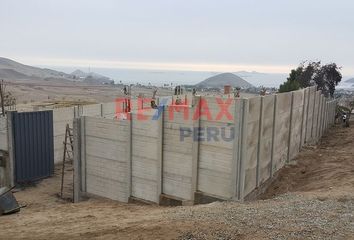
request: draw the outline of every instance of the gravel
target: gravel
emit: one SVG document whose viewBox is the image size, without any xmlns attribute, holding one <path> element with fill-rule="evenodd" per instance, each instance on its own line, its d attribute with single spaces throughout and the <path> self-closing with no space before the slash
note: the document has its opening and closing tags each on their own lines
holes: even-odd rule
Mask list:
<svg viewBox="0 0 354 240">
<path fill-rule="evenodd" d="M 220 202 L 188 208 L 184 207 L 165 210 L 166 217 L 173 221 L 183 221 L 190 222 L 195 228 L 191 231 L 181 233 L 180 239 L 239 239 L 246 238 L 262 239 L 266 236 L 267 239 L 343 239 L 354 238 L 354 197 L 348 196 L 337 198 L 324 198 L 318 197 L 308 198 L 298 194 L 288 193 L 271 200 L 257 201 L 248 203 Z"/>
</svg>

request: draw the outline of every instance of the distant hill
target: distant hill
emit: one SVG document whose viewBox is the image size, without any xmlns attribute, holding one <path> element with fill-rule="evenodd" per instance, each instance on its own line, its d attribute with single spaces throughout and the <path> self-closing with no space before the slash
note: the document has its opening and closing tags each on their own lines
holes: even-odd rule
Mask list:
<svg viewBox="0 0 354 240">
<path fill-rule="evenodd" d="M 63 72 L 55 71 L 50 69 L 33 67 L 19 63 L 9 59 L 0 57 L 0 77 L 3 78 L 10 80 L 13 79 L 13 80 L 20 79 L 42 79 L 49 78 L 68 79 L 72 78 L 72 76 Z"/>
<path fill-rule="evenodd" d="M 109 78 L 96 73 L 85 73 L 79 70 L 76 71 L 71 74 L 66 73 L 45 68 L 41 68 L 25 65 L 7 58 L 0 57 L 0 78 L 8 81 L 15 80 L 34 80 L 67 81 L 78 81 L 95 84 L 107 84 L 113 81 Z M 77 77 L 81 75 L 83 77 Z"/>
<path fill-rule="evenodd" d="M 233 87 L 249 88 L 254 87 L 253 85 L 249 83 L 245 80 L 238 76 L 232 73 L 223 73 L 209 78 L 201 82 L 196 85 L 197 87 L 206 88 L 221 88 L 225 85 L 229 85 Z"/>
<path fill-rule="evenodd" d="M 93 72 L 87 72 L 89 73 L 84 72 L 81 70 L 78 69 L 71 73 L 71 75 L 76 79 L 80 79 L 84 82 L 95 84 L 110 84 L 114 82 L 114 81 L 107 77 Z"/>
<path fill-rule="evenodd" d="M 354 83 L 354 78 L 352 78 L 345 81 L 347 83 Z"/>
<path fill-rule="evenodd" d="M 70 74 L 78 78 L 86 78 L 87 77 L 87 73 L 86 73 L 81 70 L 78 69 L 76 70 Z"/>
</svg>

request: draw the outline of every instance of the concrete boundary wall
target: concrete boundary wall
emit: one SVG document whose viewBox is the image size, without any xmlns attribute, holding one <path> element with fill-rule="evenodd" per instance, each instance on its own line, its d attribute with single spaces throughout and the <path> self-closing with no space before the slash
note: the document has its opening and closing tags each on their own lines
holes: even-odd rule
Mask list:
<svg viewBox="0 0 354 240">
<path fill-rule="evenodd" d="M 234 175 L 236 175 L 236 159 L 238 147 L 237 147 L 239 135 L 240 114 L 240 106 L 241 102 L 238 100 L 230 99 L 228 107 L 231 120 L 224 115 L 218 120 L 219 108 L 222 106 L 227 106 L 224 104 L 218 105 L 217 101 L 222 102 L 228 101 L 224 99 L 215 100 L 217 98 L 201 97 L 200 111 L 203 112 L 207 105 L 210 112 L 210 117 L 206 114 L 201 115 L 199 125 L 202 131 L 201 139 L 198 143 L 199 150 L 198 163 L 198 170 L 197 191 L 224 199 L 232 199 L 236 197 L 234 186 L 236 181 Z M 213 140 L 210 133 L 211 133 L 216 131 L 220 132 Z M 230 138 L 231 134 L 235 137 Z"/>
<path fill-rule="evenodd" d="M 301 148 L 302 140 L 302 132 L 303 128 L 302 127 L 303 121 L 304 107 L 304 103 L 305 91 L 304 89 L 302 90 L 294 91 L 292 94 L 292 98 L 291 119 L 291 124 L 290 128 L 288 155 L 288 162 L 294 158 L 299 152 Z"/>
<path fill-rule="evenodd" d="M 274 142 L 275 152 L 273 158 L 273 172 L 277 171 L 284 166 L 288 159 L 289 142 L 290 126 L 291 122 L 292 104 L 292 93 L 291 92 L 287 93 L 282 93 L 277 95 L 277 109 L 275 114 L 276 122 L 274 128 L 276 129 L 276 133 L 273 140 Z"/>
<path fill-rule="evenodd" d="M 259 144 L 258 149 L 258 163 L 257 167 L 258 171 L 258 182 L 257 187 L 267 180 L 272 177 L 272 151 L 273 139 L 274 117 L 275 95 L 261 97 L 260 128 Z"/>
<path fill-rule="evenodd" d="M 136 198 L 158 203 L 161 192 L 161 186 L 162 182 L 161 178 L 162 166 L 161 160 L 162 154 L 162 147 L 161 143 L 163 126 L 162 125 L 162 117 L 156 120 L 152 119 L 158 114 L 158 110 L 153 109 L 141 111 L 143 113 L 135 112 L 132 113 L 132 141 L 131 145 L 132 151 L 131 155 L 132 161 L 132 170 L 131 174 L 132 178 L 132 191 L 131 195 Z M 142 114 L 141 119 L 139 121 L 139 114 Z"/>
<path fill-rule="evenodd" d="M 194 128 L 194 122 L 192 118 L 190 118 L 194 113 L 194 109 L 186 106 L 180 107 L 178 111 L 174 111 L 173 106 L 168 106 L 164 112 L 163 135 L 163 179 L 162 192 L 164 194 L 187 200 L 193 200 L 194 196 L 193 184 L 193 139 L 189 137 L 183 137 L 190 134 L 190 129 Z M 180 132 L 182 128 L 183 134 L 181 138 Z"/>
<path fill-rule="evenodd" d="M 93 194 L 119 201 L 127 202 L 130 195 L 130 175 L 128 174 L 130 169 L 130 156 L 129 143 L 130 125 L 130 121 L 119 121 L 107 119 L 90 117 L 82 117 L 80 123 L 84 129 L 84 133 L 80 137 L 76 134 L 75 143 L 80 139 L 80 144 L 75 144 L 75 146 L 85 145 L 82 152 L 80 150 L 81 160 L 80 172 L 82 184 L 80 188 L 89 194 Z"/>
<path fill-rule="evenodd" d="M 302 146 L 304 146 L 306 142 L 306 138 L 308 122 L 309 101 L 310 88 L 305 88 L 307 89 L 304 89 L 303 106 L 302 121 L 301 130 L 302 128 L 301 137 L 301 142 L 299 151 L 300 151 Z"/>
<path fill-rule="evenodd" d="M 248 108 L 246 108 L 248 118 L 245 120 L 247 125 L 247 131 L 243 137 L 246 137 L 246 144 L 247 148 L 244 161 L 245 180 L 244 181 L 244 190 L 243 195 L 247 195 L 255 189 L 259 184 L 259 165 L 262 161 L 259 159 L 260 155 L 258 155 L 260 133 L 260 129 L 261 121 L 263 122 L 261 118 L 263 112 L 261 108 L 262 106 L 262 98 L 258 97 L 256 98 L 252 98 L 248 100 Z"/>
<path fill-rule="evenodd" d="M 109 103 L 92 104 L 73 107 L 57 108 L 53 109 L 53 115 L 54 137 L 54 160 L 55 164 L 61 163 L 63 158 L 64 145 L 63 144 L 65 136 L 66 124 L 68 124 L 71 128 L 73 123 L 74 118 L 82 116 L 101 117 L 109 119 L 116 119 L 117 104 L 119 103 L 113 102 L 107 102 Z M 165 97 L 160 101 L 165 104 L 169 104 L 172 102 L 171 97 Z M 137 109 L 138 105 L 136 97 L 132 101 L 132 108 Z M 6 140 L 0 142 L 0 149 L 6 146 Z M 3 135 L 1 129 L 1 125 L 0 126 L 0 141 Z M 151 107 L 146 103 L 145 103 L 146 107 Z M 1 124 L 1 119 L 0 123 Z"/>
<path fill-rule="evenodd" d="M 281 168 L 295 158 L 304 145 L 316 143 L 334 122 L 336 101 L 327 99 L 313 87 L 292 92 L 247 99 L 232 99 L 226 104 L 226 99 L 222 99 L 221 105 L 227 108 L 232 116 L 232 120 L 224 116 L 220 119 L 214 119 L 220 110 L 215 98 L 195 96 L 190 106 L 175 106 L 171 105 L 157 109 L 146 109 L 139 111 L 134 111 L 130 114 L 131 120 L 115 120 L 98 117 L 82 117 L 77 122 L 75 129 L 76 143 L 80 148 L 75 155 L 75 173 L 79 182 L 75 188 L 76 201 L 82 194 L 89 193 L 125 202 L 131 197 L 158 204 L 166 198 L 187 202 L 198 202 L 197 193 L 215 199 L 234 200 L 243 200 L 254 193 Z M 232 127 L 235 136 L 231 139 L 215 139 L 215 134 L 210 137 L 210 131 L 226 130 L 226 137 Z M 112 114 L 113 105 L 101 108 L 101 113 Z M 211 118 L 205 113 L 195 119 L 194 115 L 205 110 L 206 104 Z M 95 114 L 93 109 L 85 113 Z M 143 120 L 139 119 L 139 114 L 144 115 Z M 94 107 L 98 112 L 99 107 Z"/>
<path fill-rule="evenodd" d="M 73 122 L 74 118 L 82 116 L 88 116 L 101 117 L 109 119 L 114 119 L 116 114 L 116 102 L 108 102 L 110 103 L 95 104 L 91 105 L 87 105 L 72 107 L 59 108 L 53 109 L 53 115 L 54 137 L 54 160 L 55 164 L 61 163 L 63 159 L 63 155 L 64 147 L 63 142 L 64 142 L 66 126 L 68 123 L 71 128 L 73 127 Z"/>
<path fill-rule="evenodd" d="M 317 142 L 318 138 L 319 119 L 320 104 L 321 98 L 321 93 L 320 91 L 316 91 L 315 96 L 314 114 L 313 118 L 312 127 L 312 140 L 313 142 Z"/>
<path fill-rule="evenodd" d="M 307 121 L 306 128 L 306 132 L 305 143 L 307 143 L 311 142 L 313 138 L 312 135 L 312 130 L 314 118 L 315 108 L 315 107 L 316 87 L 314 86 L 309 88 L 308 87 L 309 94 L 308 99 L 307 118 L 306 123 Z"/>
</svg>

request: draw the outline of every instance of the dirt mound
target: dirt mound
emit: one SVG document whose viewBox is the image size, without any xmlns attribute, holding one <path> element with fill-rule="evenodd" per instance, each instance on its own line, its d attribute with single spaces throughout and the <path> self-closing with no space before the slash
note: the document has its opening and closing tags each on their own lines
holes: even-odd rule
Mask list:
<svg viewBox="0 0 354 240">
<path fill-rule="evenodd" d="M 261 196 L 261 199 L 267 199 L 286 192 L 293 192 L 326 191 L 330 190 L 341 191 L 345 193 L 348 191 L 353 191 L 354 187 L 354 124 L 349 128 L 344 128 L 337 126 L 331 129 L 321 140 L 320 145 L 316 146 L 308 146 L 297 156 L 293 163 L 280 170 L 278 177 L 265 194 Z"/>
</svg>

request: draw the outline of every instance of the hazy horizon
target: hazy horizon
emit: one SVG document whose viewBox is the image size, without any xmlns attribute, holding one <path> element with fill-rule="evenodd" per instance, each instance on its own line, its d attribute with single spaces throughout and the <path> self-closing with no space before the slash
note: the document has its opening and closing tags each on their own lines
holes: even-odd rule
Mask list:
<svg viewBox="0 0 354 240">
<path fill-rule="evenodd" d="M 117 84 L 121 81 L 124 83 L 137 83 L 146 84 L 150 83 L 154 85 L 162 86 L 164 84 L 192 84 L 190 85 L 196 84 L 210 77 L 211 77 L 224 72 L 206 71 L 194 71 L 172 70 L 158 70 L 136 69 L 107 68 L 93 68 L 54 66 L 39 65 L 38 67 L 49 68 L 67 73 L 71 73 L 76 70 L 81 70 L 85 72 L 93 72 L 112 78 Z M 287 74 L 270 74 L 257 72 L 235 71 L 237 72 L 232 72 L 247 81 L 256 86 L 277 87 L 286 80 Z"/>
</svg>

